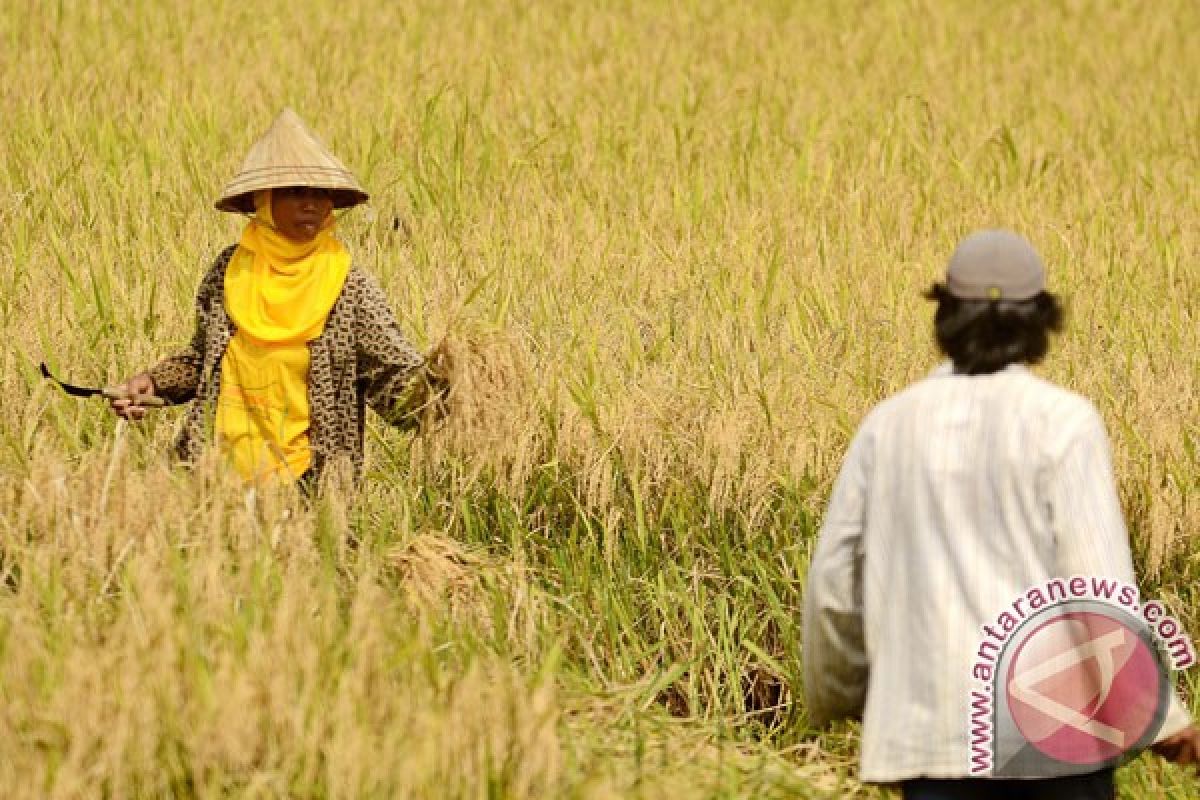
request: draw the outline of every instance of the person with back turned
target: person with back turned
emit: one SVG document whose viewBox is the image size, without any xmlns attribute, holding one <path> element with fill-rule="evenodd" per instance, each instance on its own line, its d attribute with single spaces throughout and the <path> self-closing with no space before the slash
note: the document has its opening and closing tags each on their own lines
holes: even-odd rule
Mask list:
<svg viewBox="0 0 1200 800">
<path fill-rule="evenodd" d="M 1061 303 L 1046 290 L 1043 263 L 1028 241 L 1009 231 L 987 229 L 962 240 L 949 261 L 945 282 L 933 285 L 936 340 L 948 360 L 927 377 L 872 409 L 853 438 L 835 484 L 807 576 L 803 653 L 808 715 L 817 726 L 841 717 L 862 717 L 860 778 L 866 782 L 901 785 L 906 800 L 1053 798 L 1059 800 L 1114 797 L 1113 757 L 1097 763 L 1046 758 L 1032 743 L 1047 750 L 1086 729 L 1112 736 L 1117 722 L 1088 718 L 1101 703 L 1124 712 L 1105 686 L 1091 692 L 1088 679 L 1055 685 L 1053 677 L 1074 665 L 1087 677 L 1086 655 L 1095 651 L 1100 670 L 1121 667 L 1084 635 L 1046 657 L 1046 682 L 1026 687 L 1018 673 L 996 669 L 998 692 L 1014 686 L 1019 698 L 1004 707 L 1017 716 L 1025 747 L 1002 769 L 980 774 L 972 768 L 971 692 L 974 662 L 1000 652 L 1000 639 L 1041 635 L 1037 624 L 1017 629 L 1042 594 L 1038 587 L 1109 585 L 1107 579 L 1136 587 L 1103 421 L 1090 401 L 1034 376 L 1027 366 L 1039 362 L 1062 323 Z M 1159 685 L 1154 726 L 1146 725 L 1144 744 L 1180 764 L 1195 763 L 1200 753 L 1200 736 L 1167 680 Z M 1093 603 L 1100 613 L 1077 613 L 1054 631 L 1077 632 L 1124 617 Z M 1079 708 L 1036 694 L 1044 691 L 1079 698 Z M 980 724 L 1002 723 L 998 710 Z M 1034 648 L 1007 657 L 1031 659 Z M 1128 713 L 1145 711 L 1134 702 Z"/>
</svg>

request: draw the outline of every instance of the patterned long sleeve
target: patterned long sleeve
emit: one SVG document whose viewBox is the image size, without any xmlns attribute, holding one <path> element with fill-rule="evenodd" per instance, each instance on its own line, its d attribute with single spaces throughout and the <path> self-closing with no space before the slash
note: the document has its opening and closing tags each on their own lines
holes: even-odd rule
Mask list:
<svg viewBox="0 0 1200 800">
<path fill-rule="evenodd" d="M 230 247 L 220 254 L 201 281 L 195 300 L 195 323 L 193 335 L 185 349 L 164 359 L 149 370 L 157 394 L 172 404 L 186 403 L 194 399 L 201 381 L 201 374 L 205 360 L 207 343 L 211 335 L 210 328 L 214 311 L 213 297 L 220 295 L 225 268 L 236 247 Z"/>
<path fill-rule="evenodd" d="M 407 340 L 389 306 L 386 296 L 375 279 L 365 274 L 359 285 L 361 294 L 356 305 L 357 315 L 356 321 L 358 374 L 367 405 L 391 425 L 406 429 L 419 426 L 421 412 L 427 403 L 438 394 L 439 388 L 426 370 L 426 360 Z"/>
</svg>

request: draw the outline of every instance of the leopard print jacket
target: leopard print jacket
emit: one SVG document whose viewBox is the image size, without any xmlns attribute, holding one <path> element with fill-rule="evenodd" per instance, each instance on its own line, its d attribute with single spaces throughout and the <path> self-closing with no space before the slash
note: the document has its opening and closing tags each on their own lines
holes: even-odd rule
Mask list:
<svg viewBox="0 0 1200 800">
<path fill-rule="evenodd" d="M 347 468 L 355 479 L 361 475 L 364 458 L 365 407 L 369 406 L 389 423 L 407 429 L 416 427 L 431 392 L 440 389 L 428 376 L 425 359 L 406 341 L 378 283 L 367 273 L 353 266 L 318 338 L 309 343 L 310 444 L 313 454 L 313 480 L 318 481 L 335 466 L 339 472 Z M 196 296 L 196 327 L 188 348 L 149 369 L 157 394 L 173 405 L 194 401 L 186 414 L 176 445 L 178 457 L 192 463 L 210 442 L 220 386 L 220 362 L 236 329 L 224 305 L 224 279 L 227 266 L 236 249 L 236 244 L 222 251 L 202 280 Z"/>
</svg>

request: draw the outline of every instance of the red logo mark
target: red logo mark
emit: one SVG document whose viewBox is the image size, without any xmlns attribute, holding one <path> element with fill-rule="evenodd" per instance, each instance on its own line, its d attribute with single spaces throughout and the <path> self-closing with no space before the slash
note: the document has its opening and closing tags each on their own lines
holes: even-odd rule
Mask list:
<svg viewBox="0 0 1200 800">
<path fill-rule="evenodd" d="M 1079 611 L 1059 615 L 1035 629 L 1021 643 L 1009 666 L 1005 687 L 1013 720 L 1023 737 L 1045 755 L 1062 762 L 1083 765 L 1104 763 L 1136 745 L 1154 722 L 1163 678 L 1154 652 L 1136 632 L 1115 619 L 1102 614 Z"/>
</svg>

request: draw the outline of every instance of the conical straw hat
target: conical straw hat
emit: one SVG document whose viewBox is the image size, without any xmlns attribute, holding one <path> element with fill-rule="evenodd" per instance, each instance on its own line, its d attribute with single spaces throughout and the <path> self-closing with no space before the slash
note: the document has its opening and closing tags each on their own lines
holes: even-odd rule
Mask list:
<svg viewBox="0 0 1200 800">
<path fill-rule="evenodd" d="M 254 211 L 253 194 L 256 190 L 294 186 L 306 186 L 330 189 L 335 208 L 347 208 L 366 201 L 368 196 L 354 176 L 321 142 L 293 110 L 285 107 L 270 128 L 251 148 L 239 171 L 225 187 L 215 207 L 223 211 L 250 213 Z"/>
</svg>

